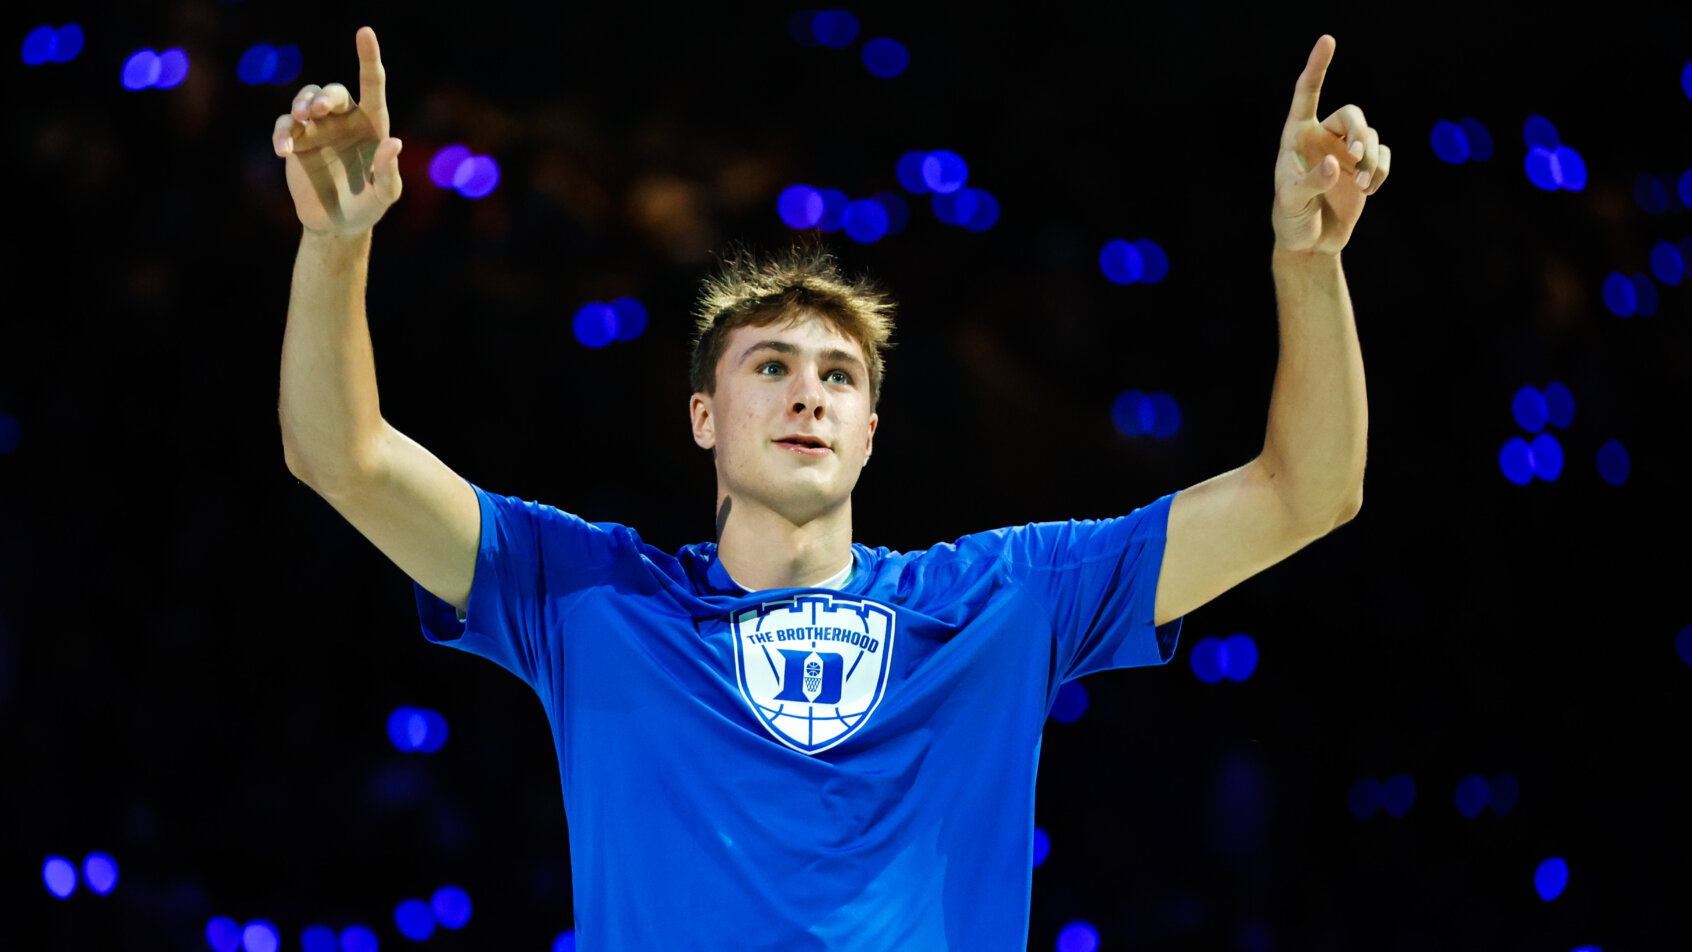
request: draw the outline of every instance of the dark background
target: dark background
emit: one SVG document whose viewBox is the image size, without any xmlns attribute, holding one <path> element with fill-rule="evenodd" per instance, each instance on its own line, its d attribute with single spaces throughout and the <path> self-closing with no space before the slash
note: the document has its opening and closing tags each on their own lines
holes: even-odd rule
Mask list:
<svg viewBox="0 0 1692 952">
<path fill-rule="evenodd" d="M 1546 7 L 1375 5 L 854 5 L 863 31 L 849 50 L 803 49 L 786 34 L 792 6 L 215 3 L 14 3 L 3 17 L 15 44 L 37 23 L 81 22 L 88 46 L 74 63 L 8 68 L 6 307 L 0 322 L 0 409 L 22 427 L 18 448 L 0 458 L 0 734 L 7 752 L 1 946 L 63 949 L 200 949 L 208 916 L 274 920 L 291 950 L 305 924 L 366 922 L 394 949 L 393 904 L 456 882 L 477 904 L 469 927 L 428 940 L 439 948 L 545 950 L 571 923 L 567 830 L 548 727 L 532 693 L 496 666 L 423 641 L 407 578 L 284 467 L 276 419 L 277 373 L 297 223 L 267 132 L 302 82 L 357 81 L 354 29 L 368 22 L 381 36 L 406 194 L 377 229 L 368 301 L 385 417 L 479 486 L 634 527 L 665 550 L 710 537 L 713 472 L 686 431 L 688 308 L 716 248 L 787 243 L 774 198 L 794 181 L 865 194 L 895 189 L 894 160 L 907 149 L 954 148 L 1004 209 L 984 235 L 940 225 L 918 198 L 907 230 L 868 247 L 828 236 L 848 270 L 878 277 L 902 302 L 875 457 L 854 498 L 858 540 L 905 550 L 1012 522 L 1119 514 L 1249 460 L 1260 448 L 1278 340 L 1269 265 L 1271 170 L 1293 83 L 1320 32 L 1339 39 L 1320 114 L 1355 101 L 1394 151 L 1392 174 L 1344 253 L 1370 389 L 1367 500 L 1357 520 L 1188 616 L 1174 663 L 1085 678 L 1093 703 L 1080 722 L 1047 726 L 1036 814 L 1054 849 L 1035 877 L 1029 947 L 1047 950 L 1069 920 L 1094 922 L 1104 949 L 1670 949 L 1692 942 L 1686 767 L 1692 669 L 1675 655 L 1688 604 L 1689 288 L 1666 286 L 1655 318 L 1615 318 L 1598 295 L 1606 273 L 1644 271 L 1651 244 L 1692 234 L 1692 212 L 1647 215 L 1632 198 L 1638 172 L 1677 177 L 1692 161 L 1692 105 L 1678 84 L 1692 41 L 1687 12 L 1607 3 L 1559 21 Z M 1560 480 L 1512 486 L 1497 467 L 1517 388 L 1564 381 L 1578 404 Z M 1540 192 L 1523 175 L 1522 120 L 1546 114 L 1590 168 L 1585 191 Z M 577 306 L 627 293 L 647 303 L 652 323 L 639 340 L 590 351 L 569 330 Z M 1173 439 L 1124 438 L 1111 427 L 1110 400 L 1126 387 L 1174 393 L 1186 416 Z M 504 179 L 475 203 L 431 185 L 426 160 L 451 141 L 497 157 Z M 108 850 L 122 869 L 114 894 L 55 900 L 41 887 L 42 861 Z M 1173 263 L 1162 284 L 1117 287 L 1098 272 L 1097 249 L 1112 237 L 1157 239 Z M 1249 682 L 1200 683 L 1187 663 L 1198 639 L 1245 631 L 1263 656 Z M 132 50 L 186 48 L 193 72 L 176 90 L 124 91 L 117 74 Z M 436 755 L 398 754 L 383 727 L 400 703 L 441 710 L 452 736 Z M 255 42 L 300 44 L 306 69 L 290 87 L 240 85 L 234 63 Z M 1494 158 L 1452 167 L 1428 148 L 1433 122 L 1467 115 L 1492 129 Z M 1357 819 L 1346 806 L 1354 780 L 1410 773 L 1419 792 L 1408 814 Z M 1508 773 L 1522 785 L 1514 811 L 1463 819 L 1451 793 L 1463 775 Z M 877 80 L 857 60 L 864 39 L 887 35 L 912 51 L 904 76 Z M 1570 887 L 1550 904 L 1535 895 L 1533 869 L 1550 855 L 1568 859 Z M 1632 453 L 1632 477 L 1620 488 L 1599 479 L 1594 454 L 1610 438 Z"/>
</svg>

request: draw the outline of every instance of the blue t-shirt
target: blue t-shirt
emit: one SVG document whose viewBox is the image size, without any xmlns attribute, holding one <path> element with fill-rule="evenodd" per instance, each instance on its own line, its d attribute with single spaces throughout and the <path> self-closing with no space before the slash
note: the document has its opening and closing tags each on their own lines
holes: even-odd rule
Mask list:
<svg viewBox="0 0 1692 952">
<path fill-rule="evenodd" d="M 578 949 L 588 952 L 637 952 L 732 949 L 753 952 L 886 952 L 890 950 L 1023 950 L 1030 915 L 1035 783 L 1043 726 L 1062 683 L 1104 669 L 1167 663 L 1174 651 L 1181 620 L 1154 629 L 1154 603 L 1172 494 L 1119 518 L 1032 524 L 978 533 L 916 553 L 853 545 L 854 570 L 840 591 L 811 588 L 746 592 L 728 576 L 711 542 L 662 553 L 622 524 L 591 523 L 547 505 L 489 494 L 473 484 L 481 507 L 480 545 L 465 622 L 451 605 L 414 585 L 424 635 L 497 662 L 538 692 L 555 738 L 570 843 Z"/>
</svg>

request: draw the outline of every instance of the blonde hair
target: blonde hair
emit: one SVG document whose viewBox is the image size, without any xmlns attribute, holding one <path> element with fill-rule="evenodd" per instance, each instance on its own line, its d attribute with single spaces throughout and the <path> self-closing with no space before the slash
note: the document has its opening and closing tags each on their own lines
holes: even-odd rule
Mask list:
<svg viewBox="0 0 1692 952">
<path fill-rule="evenodd" d="M 832 254 L 824 250 L 806 250 L 795 247 L 784 254 L 760 260 L 754 252 L 737 246 L 722 257 L 719 273 L 705 280 L 695 308 L 696 334 L 690 368 L 692 390 L 714 395 L 717 365 L 725 350 L 730 332 L 741 326 L 765 326 L 782 321 L 793 322 L 806 313 L 814 314 L 862 347 L 867 365 L 873 408 L 879 399 L 884 369 L 883 354 L 891 345 L 895 305 L 890 296 L 866 276 L 849 279 L 842 274 Z"/>
</svg>

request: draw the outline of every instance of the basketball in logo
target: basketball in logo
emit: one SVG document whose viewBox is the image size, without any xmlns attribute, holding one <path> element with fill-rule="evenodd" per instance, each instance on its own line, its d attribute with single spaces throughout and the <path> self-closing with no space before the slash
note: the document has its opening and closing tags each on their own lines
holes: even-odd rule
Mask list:
<svg viewBox="0 0 1692 952">
<path fill-rule="evenodd" d="M 766 603 L 740 614 L 732 621 L 738 684 L 751 712 L 773 737 L 795 750 L 814 755 L 841 742 L 865 725 L 884 693 L 895 628 L 893 610 L 877 602 L 820 593 Z"/>
</svg>

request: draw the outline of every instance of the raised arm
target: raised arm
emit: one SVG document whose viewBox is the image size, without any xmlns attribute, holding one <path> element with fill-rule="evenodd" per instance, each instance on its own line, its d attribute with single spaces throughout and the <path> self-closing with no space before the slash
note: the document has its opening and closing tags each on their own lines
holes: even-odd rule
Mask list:
<svg viewBox="0 0 1692 952">
<path fill-rule="evenodd" d="M 399 567 L 430 592 L 463 610 L 467 606 L 479 541 L 480 513 L 474 490 L 431 453 L 390 426 L 381 415 L 364 299 L 373 225 L 402 192 L 397 163 L 401 142 L 389 136 L 384 74 L 375 32 L 366 26 L 356 34 L 360 65 L 360 101 L 354 104 L 345 85 L 305 86 L 273 128 L 273 146 L 285 161 L 287 182 L 304 230 L 295 265 L 282 354 L 279 407 L 284 458 L 289 471 L 323 497 Z"/>
<path fill-rule="evenodd" d="M 1348 104 L 1318 123 L 1316 103 L 1336 43 L 1330 35 L 1319 38 L 1297 83 L 1275 170 L 1276 193 L 1272 216 L 1276 240 L 1271 262 L 1280 323 L 1280 350 L 1262 452 L 1248 464 L 1179 492 L 1172 503 L 1154 615 L 1158 625 L 1183 615 L 1353 518 L 1361 507 L 1367 431 L 1367 411 L 1363 365 L 1339 253 L 1347 243 L 1368 196 L 1378 190 L 1389 172 L 1390 152 L 1356 106 Z"/>
</svg>

